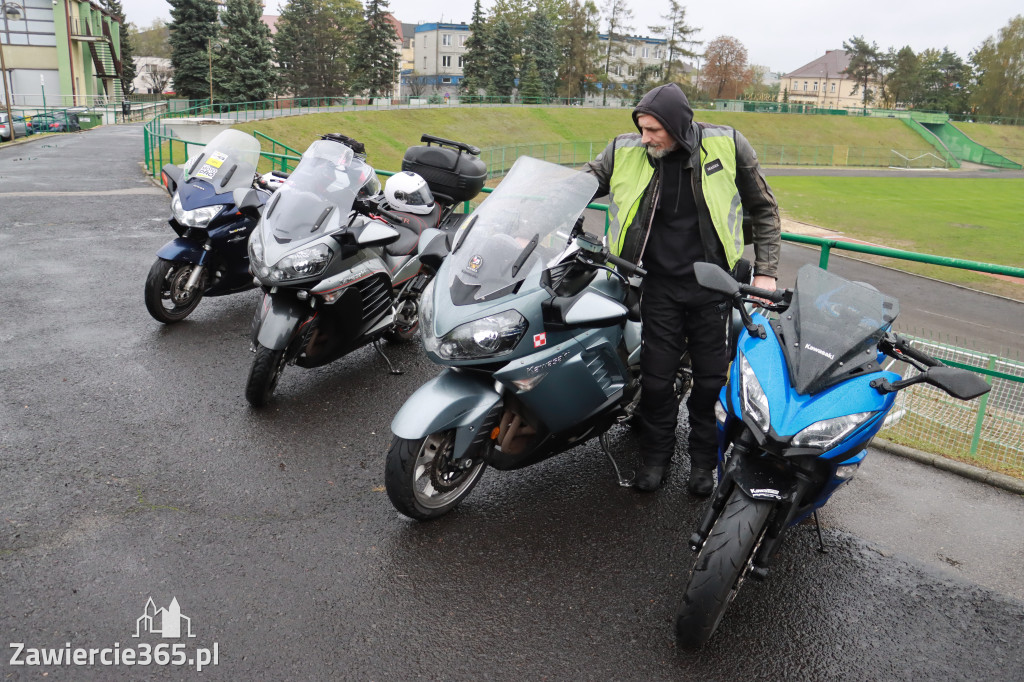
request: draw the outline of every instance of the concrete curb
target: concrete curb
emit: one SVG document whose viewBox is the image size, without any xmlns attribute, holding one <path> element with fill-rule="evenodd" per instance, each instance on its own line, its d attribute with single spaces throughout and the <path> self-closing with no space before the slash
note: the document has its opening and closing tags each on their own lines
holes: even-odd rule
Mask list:
<svg viewBox="0 0 1024 682">
<path fill-rule="evenodd" d="M 950 472 L 983 483 L 1000 488 L 1009 492 L 1024 496 L 1024 481 L 1007 475 L 991 471 L 958 461 L 921 451 L 882 439 L 877 438 L 869 445 L 878 449 Z"/>
</svg>

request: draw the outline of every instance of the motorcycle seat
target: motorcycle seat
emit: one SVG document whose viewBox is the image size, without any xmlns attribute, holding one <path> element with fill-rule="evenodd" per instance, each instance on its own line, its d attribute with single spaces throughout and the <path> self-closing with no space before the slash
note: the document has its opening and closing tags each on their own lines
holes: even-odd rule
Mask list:
<svg viewBox="0 0 1024 682">
<path fill-rule="evenodd" d="M 420 235 L 425 229 L 437 226 L 441 208 L 436 203 L 430 213 L 424 215 L 395 211 L 391 211 L 391 213 L 402 218 L 402 224 L 397 224 L 389 221 L 389 224 L 399 232 L 400 236 L 398 240 L 386 246 L 384 251 L 391 256 L 405 256 L 414 252 L 417 247 Z"/>
</svg>

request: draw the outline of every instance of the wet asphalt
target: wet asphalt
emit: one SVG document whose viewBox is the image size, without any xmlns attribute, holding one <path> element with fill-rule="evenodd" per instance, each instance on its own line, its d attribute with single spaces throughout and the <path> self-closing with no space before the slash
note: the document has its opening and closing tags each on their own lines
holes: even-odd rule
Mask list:
<svg viewBox="0 0 1024 682">
<path fill-rule="evenodd" d="M 140 168 L 142 129 L 122 125 L 0 148 L 0 632 L 5 639 L 2 679 L 129 679 L 562 680 L 909 679 L 1020 680 L 1024 667 L 1024 498 L 874 450 L 858 475 L 821 514 L 827 553 L 820 554 L 813 526 L 793 528 L 766 583 L 746 583 L 709 645 L 697 653 L 679 651 L 672 640 L 672 619 L 692 556 L 685 544 L 704 507 L 684 493 L 686 454 L 677 453 L 676 475 L 661 493 L 644 496 L 618 486 L 607 461 L 593 442 L 522 472 L 489 472 L 459 509 L 439 521 L 420 525 L 396 514 L 382 489 L 382 474 L 391 417 L 409 394 L 436 371 L 415 344 L 387 347 L 403 374 L 395 377 L 368 347 L 316 371 L 288 368 L 268 409 L 252 411 L 242 397 L 249 366 L 248 329 L 256 292 L 204 301 L 187 321 L 168 327 L 151 320 L 142 302 L 143 283 L 156 251 L 170 236 L 167 195 L 151 186 Z M 217 645 L 218 663 L 196 674 L 192 666 L 12 666 L 13 642 L 29 648 L 137 648 L 162 642 L 185 642 L 187 654 Z M 171 640 L 134 632 L 149 597 L 161 608 L 176 598 L 196 637 Z M 638 455 L 630 432 L 617 428 L 610 436 L 617 459 L 629 469 Z M 924 300 L 953 294 L 900 280 L 899 286 Z M 987 310 L 1003 299 L 980 296 L 959 317 Z M 798 260 L 805 250 L 787 246 L 784 258 Z"/>
</svg>

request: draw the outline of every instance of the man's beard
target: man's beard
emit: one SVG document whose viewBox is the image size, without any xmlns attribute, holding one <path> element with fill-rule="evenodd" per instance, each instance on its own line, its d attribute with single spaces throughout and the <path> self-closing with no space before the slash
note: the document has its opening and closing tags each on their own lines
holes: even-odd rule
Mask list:
<svg viewBox="0 0 1024 682">
<path fill-rule="evenodd" d="M 679 145 L 674 144 L 670 147 L 658 147 L 656 148 L 649 145 L 646 146 L 647 154 L 653 159 L 661 159 L 676 149 Z"/>
</svg>

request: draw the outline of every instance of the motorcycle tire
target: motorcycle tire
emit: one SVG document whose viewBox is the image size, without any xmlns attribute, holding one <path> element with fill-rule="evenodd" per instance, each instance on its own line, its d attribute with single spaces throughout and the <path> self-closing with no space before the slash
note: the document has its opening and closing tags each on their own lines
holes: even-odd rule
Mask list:
<svg viewBox="0 0 1024 682">
<path fill-rule="evenodd" d="M 169 324 L 181 321 L 196 308 L 203 296 L 203 281 L 190 293 L 183 290 L 195 266 L 188 264 L 176 263 L 161 259 L 157 259 L 151 268 L 145 284 L 145 301 L 147 309 L 153 318 L 165 324 Z"/>
<path fill-rule="evenodd" d="M 389 498 L 396 510 L 408 517 L 422 521 L 434 519 L 445 515 L 467 497 L 482 476 L 486 463 L 473 456 L 474 462 L 468 469 L 454 468 L 448 459 L 454 446 L 456 430 L 450 429 L 415 440 L 394 437 L 386 458 L 385 475 L 385 488 Z"/>
<path fill-rule="evenodd" d="M 245 396 L 252 407 L 257 408 L 265 406 L 269 401 L 283 372 L 285 364 L 285 350 L 272 350 L 257 343 L 256 355 L 253 361 L 246 387 Z"/>
<path fill-rule="evenodd" d="M 752 563 L 753 558 L 763 536 L 772 507 L 771 501 L 749 499 L 739 488 L 734 488 L 698 555 L 684 591 L 683 603 L 677 614 L 675 624 L 677 640 L 682 649 L 695 649 L 706 643 L 715 632 L 729 604 L 735 597 Z"/>
<path fill-rule="evenodd" d="M 384 334 L 384 338 L 390 343 L 407 343 L 415 338 L 419 330 L 419 322 L 416 304 L 420 295 L 415 295 L 417 296 L 404 299 L 399 306 L 412 305 L 412 314 L 404 314 L 396 315 L 395 323 L 392 328 Z"/>
</svg>

